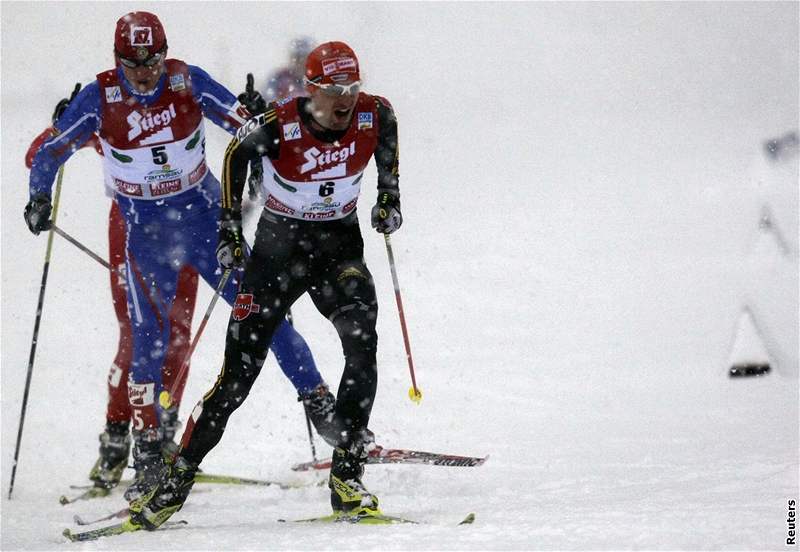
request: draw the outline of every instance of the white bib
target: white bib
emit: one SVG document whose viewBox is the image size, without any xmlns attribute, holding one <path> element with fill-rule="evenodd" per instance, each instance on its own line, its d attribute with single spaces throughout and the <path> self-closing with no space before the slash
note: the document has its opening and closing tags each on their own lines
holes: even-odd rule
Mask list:
<svg viewBox="0 0 800 552">
<path fill-rule="evenodd" d="M 269 158 L 262 156 L 263 174 L 262 189 L 266 198 L 266 208 L 274 213 L 301 220 L 334 220 L 343 218 L 352 212 L 356 206 L 360 191 L 360 183 L 363 176 L 363 171 L 351 176 L 335 177 L 331 174 L 329 178 L 308 182 L 297 182 L 288 180 L 277 174 Z"/>
<path fill-rule="evenodd" d="M 135 199 L 155 200 L 177 195 L 196 185 L 206 174 L 204 125 L 202 120 L 195 130 L 185 139 L 125 150 L 114 147 L 101 137 L 100 141 L 104 154 L 104 162 L 105 184 L 108 191 Z M 162 132 L 172 132 L 168 126 Z M 163 136 L 167 140 L 172 136 Z"/>
</svg>

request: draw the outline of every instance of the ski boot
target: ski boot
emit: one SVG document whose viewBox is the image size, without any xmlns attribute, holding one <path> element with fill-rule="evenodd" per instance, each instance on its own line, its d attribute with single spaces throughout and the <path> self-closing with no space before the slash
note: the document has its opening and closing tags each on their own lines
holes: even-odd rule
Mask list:
<svg viewBox="0 0 800 552">
<path fill-rule="evenodd" d="M 148 493 L 158 482 L 159 475 L 164 463 L 162 452 L 162 433 L 159 427 L 141 431 L 133 431 L 135 444 L 133 453 L 135 474 L 134 480 L 124 493 L 125 500 L 131 502 Z"/>
<path fill-rule="evenodd" d="M 128 433 L 128 424 L 108 422 L 105 430 L 100 436 L 99 457 L 89 474 L 89 479 L 94 482 L 95 487 L 109 490 L 117 486 L 127 465 L 131 446 L 131 439 Z"/>
<path fill-rule="evenodd" d="M 309 394 L 298 396 L 298 401 L 302 402 L 306 413 L 314 426 L 317 432 L 324 441 L 331 446 L 335 447 L 340 439 L 340 433 L 336 428 L 335 422 L 334 424 L 336 400 L 326 384 L 322 382 L 313 390 Z"/>
<path fill-rule="evenodd" d="M 329 480 L 329 487 L 331 491 L 331 504 L 334 514 L 344 517 L 364 517 L 382 515 L 379 505 L 378 498 L 366 489 L 361 480 L 364 473 L 364 466 L 368 453 L 368 446 L 370 442 L 374 447 L 374 438 L 371 432 L 364 430 L 361 436 L 366 438 L 356 443 L 336 447 L 333 452 L 332 462 Z"/>
<path fill-rule="evenodd" d="M 154 530 L 164 523 L 175 513 L 181 509 L 191 490 L 198 467 L 179 456 L 174 463 L 168 464 L 163 468 L 156 485 L 145 494 L 130 504 L 130 521 L 135 524 L 148 530 Z"/>
</svg>

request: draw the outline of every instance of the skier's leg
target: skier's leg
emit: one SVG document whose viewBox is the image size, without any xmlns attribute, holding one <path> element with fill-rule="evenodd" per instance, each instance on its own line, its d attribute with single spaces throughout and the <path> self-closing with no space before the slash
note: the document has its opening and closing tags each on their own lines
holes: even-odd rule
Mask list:
<svg viewBox="0 0 800 552">
<path fill-rule="evenodd" d="M 341 340 L 345 361 L 344 369 L 338 390 L 334 422 L 338 431 L 338 441 L 334 450 L 329 482 L 332 510 L 366 514 L 379 513 L 377 497 L 368 491 L 362 482 L 365 461 L 370 449 L 374 447 L 374 437 L 368 426 L 377 388 L 377 369 L 376 365 L 377 335 L 376 331 L 377 303 L 373 279 L 363 260 L 363 244 L 356 216 L 351 216 L 339 222 L 321 243 L 320 257 L 327 261 L 320 275 L 316 276 L 309 292 L 318 310 L 333 323 Z"/>
<path fill-rule="evenodd" d="M 302 335 L 284 320 L 277 329 L 269 348 L 273 351 L 280 368 L 296 389 L 301 399 L 308 398 L 328 389 L 318 371 L 311 351 Z M 197 249 L 195 264 L 201 275 L 212 287 L 216 288 L 221 276 L 213 248 L 202 247 Z M 231 278 L 223 291 L 223 298 L 232 306 L 238 294 L 239 282 L 243 274 L 239 271 L 234 271 Z M 204 236 L 200 242 L 212 240 L 215 244 L 218 236 L 215 219 L 213 224 L 206 224 L 196 230 L 197 236 Z M 287 267 L 279 267 L 282 278 L 292 279 Z M 272 226 L 259 224 L 259 232 L 269 232 Z M 275 258 L 264 262 L 279 262 Z"/>
<path fill-rule="evenodd" d="M 178 413 L 189 370 L 187 354 L 191 343 L 191 327 L 197 293 L 198 274 L 191 266 L 184 266 L 179 273 L 175 298 L 170 313 L 170 331 L 169 344 L 162 372 L 163 386 L 168 389 L 173 389 L 170 408 L 161 412 L 161 423 L 164 431 L 163 435 L 165 446 L 173 448 L 169 452 L 174 453 L 177 449 L 173 441 L 180 423 L 178 419 Z M 187 364 L 180 381 L 175 381 L 185 360 Z"/>
<path fill-rule="evenodd" d="M 124 278 L 125 258 L 126 227 L 116 202 L 113 201 L 109 214 L 108 238 L 109 242 L 109 262 L 116 271 L 109 271 L 112 300 L 119 329 L 118 348 L 107 378 L 108 397 L 105 430 L 100 435 L 99 456 L 88 477 L 99 487 L 112 488 L 117 485 L 128 462 L 131 440 L 129 435 L 130 415 L 127 383 L 132 353 L 132 335 L 131 324 L 127 309 L 127 298 L 126 283 Z"/>
<path fill-rule="evenodd" d="M 161 243 L 157 232 L 149 231 L 136 227 L 133 233 L 129 225 L 127 260 L 128 302 L 133 328 L 133 353 L 128 386 L 133 424 L 135 481 L 124 494 L 128 501 L 135 499 L 154 484 L 163 463 L 161 451 L 163 431 L 160 425 L 160 407 L 156 401 L 163 388 L 162 371 L 169 342 L 170 330 L 170 314 L 178 279 L 176 270 L 162 252 L 169 246 Z"/>
<path fill-rule="evenodd" d="M 182 438 L 180 455 L 192 464 L 198 464 L 220 439 L 230 415 L 246 398 L 264 363 L 268 348 L 278 327 L 285 321 L 285 315 L 293 302 L 306 290 L 305 278 L 287 278 L 286 269 L 294 263 L 308 262 L 306 258 L 296 259 L 292 240 L 286 233 L 290 225 L 265 224 L 263 216 L 256 235 L 255 247 L 247 261 L 240 288 L 232 309 L 227 332 L 224 362 L 216 383 L 194 410 Z"/>
</svg>

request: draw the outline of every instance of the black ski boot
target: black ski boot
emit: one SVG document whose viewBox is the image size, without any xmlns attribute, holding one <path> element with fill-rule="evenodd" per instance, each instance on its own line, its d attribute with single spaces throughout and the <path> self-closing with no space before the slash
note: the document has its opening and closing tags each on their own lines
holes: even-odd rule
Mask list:
<svg viewBox="0 0 800 552">
<path fill-rule="evenodd" d="M 130 521 L 148 530 L 156 529 L 166 521 L 176 512 L 181 509 L 191 490 L 198 467 L 179 456 L 174 463 L 169 463 L 163 468 L 156 485 L 149 492 L 133 502 L 130 506 Z"/>
<path fill-rule="evenodd" d="M 106 489 L 111 489 L 117 486 L 128 463 L 131 444 L 127 423 L 117 423 L 107 422 L 105 431 L 100 436 L 99 457 L 89 474 L 89 479 L 94 482 L 95 487 Z"/>
<path fill-rule="evenodd" d="M 143 431 L 133 431 L 135 445 L 133 454 L 135 474 L 134 480 L 124 493 L 125 500 L 131 502 L 145 495 L 155 486 L 164 463 L 162 452 L 162 441 L 160 428 L 154 428 Z"/>
<path fill-rule="evenodd" d="M 329 487 L 331 491 L 331 504 L 334 514 L 348 517 L 381 515 L 378 498 L 367 490 L 361 480 L 364 473 L 364 466 L 368 453 L 367 447 L 370 443 L 374 446 L 374 438 L 369 430 L 364 430 L 362 438 L 356 443 L 336 447 L 333 452 L 332 463 L 329 480 Z"/>
<path fill-rule="evenodd" d="M 324 441 L 331 446 L 335 447 L 342 436 L 334 424 L 336 400 L 334 396 L 330 391 L 327 385 L 323 382 L 307 395 L 301 395 L 297 400 L 302 402 L 306 413 L 314 426 L 317 432 Z"/>
</svg>

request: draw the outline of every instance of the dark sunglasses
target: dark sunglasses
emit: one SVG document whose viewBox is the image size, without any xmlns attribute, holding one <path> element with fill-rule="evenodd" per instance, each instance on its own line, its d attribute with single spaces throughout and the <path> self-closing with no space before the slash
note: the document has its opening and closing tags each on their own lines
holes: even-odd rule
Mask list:
<svg viewBox="0 0 800 552">
<path fill-rule="evenodd" d="M 117 52 L 116 53 L 120 61 L 120 63 L 129 68 L 136 68 L 141 66 L 148 67 L 152 67 L 158 64 L 163 59 L 166 48 L 162 48 L 160 51 L 141 61 L 124 57 Z"/>
</svg>

